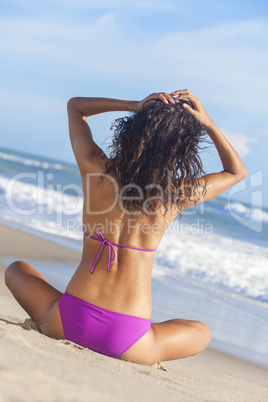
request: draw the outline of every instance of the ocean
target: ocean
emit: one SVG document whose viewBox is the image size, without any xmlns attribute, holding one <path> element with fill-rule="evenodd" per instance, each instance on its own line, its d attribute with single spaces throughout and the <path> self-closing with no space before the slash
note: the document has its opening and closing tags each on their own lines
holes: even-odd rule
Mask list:
<svg viewBox="0 0 268 402">
<path fill-rule="evenodd" d="M 177 217 L 167 230 L 156 253 L 152 279 L 153 306 L 152 321 L 158 322 L 174 318 L 185 318 L 203 321 L 209 326 L 212 336 L 210 347 L 268 368 L 268 209 L 253 207 L 241 201 L 228 201 L 220 196 L 184 210 L 181 221 Z M 78 251 L 82 251 L 82 195 L 81 180 L 78 168 L 74 165 L 37 156 L 0 148 L 0 222 L 66 246 Z M 60 291 L 64 289 L 73 272 L 69 270 L 67 275 L 57 278 Z M 53 278 L 53 273 L 44 265 L 43 270 L 48 278 Z M 3 254 L 0 259 L 6 260 Z"/>
</svg>

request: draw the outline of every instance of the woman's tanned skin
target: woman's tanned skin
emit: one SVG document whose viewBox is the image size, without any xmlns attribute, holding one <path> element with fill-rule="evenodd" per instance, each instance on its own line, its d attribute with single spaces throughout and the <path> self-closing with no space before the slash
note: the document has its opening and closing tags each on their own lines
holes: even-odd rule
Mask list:
<svg viewBox="0 0 268 402">
<path fill-rule="evenodd" d="M 92 134 L 87 122 L 87 117 L 111 111 L 123 111 L 138 112 L 150 102 L 161 101 L 167 104 L 184 102 L 185 112 L 191 114 L 203 127 L 215 145 L 222 163 L 223 171 L 206 175 L 199 180 L 207 184 L 207 193 L 197 201 L 189 199 L 183 208 L 216 197 L 246 177 L 247 169 L 235 150 L 216 126 L 208 115 L 198 98 L 186 89 L 176 91 L 169 94 L 165 92 L 151 94 L 141 101 L 130 101 L 106 98 L 76 97 L 69 100 L 68 105 L 69 131 L 72 146 L 81 175 L 84 196 L 83 223 L 85 230 L 97 224 L 114 229 L 102 234 L 111 242 L 151 250 L 158 247 L 167 228 L 179 213 L 176 208 L 170 210 L 165 217 L 160 213 L 145 215 L 141 218 L 137 215 L 131 216 L 117 204 L 110 208 L 114 201 L 114 186 L 105 181 L 98 186 L 98 178 L 104 170 L 107 157 L 101 148 L 94 142 Z M 108 247 L 104 247 L 92 274 L 89 271 L 100 244 L 92 239 L 83 238 L 83 250 L 80 263 L 66 289 L 68 293 L 103 308 L 122 313 L 150 319 L 152 311 L 151 278 L 155 253 L 148 253 L 120 247 L 116 247 L 116 259 L 107 273 Z M 119 358 L 151 365 L 161 361 L 180 359 L 197 354 L 207 347 L 212 336 L 206 324 L 200 321 L 178 318 L 160 323 L 153 323 L 150 330 Z M 46 326 L 56 338 L 64 338 L 58 304 L 62 294 L 50 285 L 43 276 L 26 262 L 16 261 L 6 269 L 6 284 L 20 304 L 35 322 L 40 331 Z M 147 231 L 141 229 L 146 227 Z"/>
</svg>

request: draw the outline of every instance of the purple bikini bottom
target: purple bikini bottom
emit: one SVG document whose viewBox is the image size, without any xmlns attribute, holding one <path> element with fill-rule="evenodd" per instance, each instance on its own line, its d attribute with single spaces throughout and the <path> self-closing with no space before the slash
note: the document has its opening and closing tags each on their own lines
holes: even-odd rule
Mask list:
<svg viewBox="0 0 268 402">
<path fill-rule="evenodd" d="M 65 339 L 73 342 L 84 347 L 100 353 L 114 358 L 118 357 L 124 353 L 140 339 L 146 333 L 151 329 L 151 320 L 135 316 L 120 313 L 101 308 L 65 292 L 62 296 L 59 302 L 59 309 L 64 333 Z"/>
</svg>

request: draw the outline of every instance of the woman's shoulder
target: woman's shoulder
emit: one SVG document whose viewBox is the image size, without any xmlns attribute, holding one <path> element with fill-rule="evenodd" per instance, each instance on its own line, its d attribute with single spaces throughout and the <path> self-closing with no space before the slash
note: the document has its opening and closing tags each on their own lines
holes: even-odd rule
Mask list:
<svg viewBox="0 0 268 402">
<path fill-rule="evenodd" d="M 104 152 L 101 154 L 97 155 L 93 155 L 85 161 L 84 162 L 84 167 L 82 171 L 80 168 L 80 171 L 82 178 L 88 174 L 93 173 L 98 173 L 100 174 L 104 172 L 106 168 L 106 164 L 110 161 L 110 157 L 109 159 Z"/>
</svg>

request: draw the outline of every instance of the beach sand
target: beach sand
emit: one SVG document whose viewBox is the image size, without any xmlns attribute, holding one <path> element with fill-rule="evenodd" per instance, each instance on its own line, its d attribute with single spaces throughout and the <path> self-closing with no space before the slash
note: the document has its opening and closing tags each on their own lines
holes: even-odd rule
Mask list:
<svg viewBox="0 0 268 402">
<path fill-rule="evenodd" d="M 0 224 L 0 296 L 0 402 L 11 401 L 107 401 L 186 401 L 268 401 L 268 369 L 227 355 L 208 348 L 200 354 L 184 359 L 166 362 L 153 366 L 147 366 L 114 359 L 83 348 L 69 341 L 52 339 L 38 332 L 34 324 L 25 311 L 21 308 L 4 284 L 4 270 L 9 260 L 34 260 L 42 262 L 46 261 L 51 264 L 51 269 L 57 269 L 57 263 L 67 263 L 75 269 L 81 257 L 78 253 L 47 241 Z"/>
</svg>

